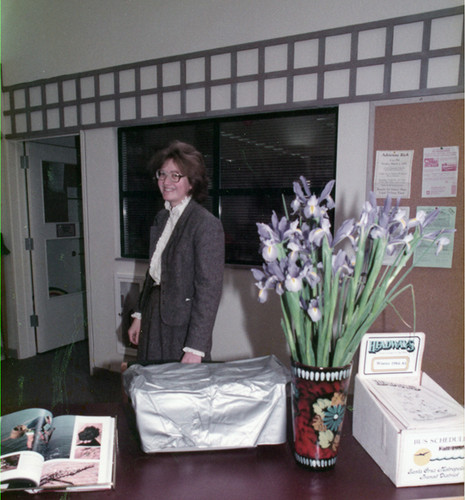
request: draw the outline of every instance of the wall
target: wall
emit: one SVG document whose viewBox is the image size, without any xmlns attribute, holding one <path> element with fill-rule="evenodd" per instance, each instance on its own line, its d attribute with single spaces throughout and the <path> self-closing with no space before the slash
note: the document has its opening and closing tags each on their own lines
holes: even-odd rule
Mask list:
<svg viewBox="0 0 465 500">
<path fill-rule="evenodd" d="M 93 320 L 88 324 L 92 331 L 92 355 L 95 366 L 116 369 L 123 356 L 117 351 L 115 331 L 118 325 L 117 311 L 115 311 L 115 295 L 117 287 L 113 280 L 115 275 L 144 277 L 146 263 L 123 259 L 110 260 L 105 256 L 119 253 L 119 226 L 117 199 L 118 185 L 117 168 L 117 137 L 114 129 L 102 129 L 97 131 L 86 131 L 83 135 L 83 158 L 86 164 L 87 171 L 84 175 L 88 177 L 83 196 L 92 202 L 90 211 L 93 215 L 87 219 L 89 235 L 86 256 L 89 265 L 88 274 L 91 278 L 88 282 L 91 307 L 89 314 Z M 260 304 L 257 299 L 257 290 L 249 267 L 227 266 L 225 272 L 223 294 L 213 334 L 212 358 L 216 360 L 240 359 L 274 353 L 284 361 L 288 358 L 286 346 L 280 324 L 280 306 L 277 297 L 271 295 L 268 303 Z M 369 103 L 359 103 L 340 106 L 339 112 L 337 184 L 336 204 L 341 207 L 337 214 L 338 219 L 356 216 L 360 209 L 360 200 L 364 199 L 366 182 Z M 354 121 L 361 125 L 353 128 Z"/>
<path fill-rule="evenodd" d="M 4 86 L 144 60 L 325 29 L 462 5 L 460 0 L 410 0 L 342 2 L 338 0 L 264 0 L 231 2 L 224 0 L 173 0 L 169 2 L 161 0 L 66 0 L 2 0 L 2 73 Z M 120 273 L 131 275 L 143 274 L 143 263 L 118 260 L 119 244 L 117 157 L 116 128 L 109 128 L 81 131 L 85 207 L 87 230 L 86 266 L 88 275 L 91 362 L 93 366 L 116 369 L 122 357 L 116 346 L 117 311 L 115 305 L 115 274 Z M 227 268 L 223 296 L 214 332 L 213 356 L 217 359 L 228 359 L 275 353 L 283 359 L 287 356 L 280 325 L 280 312 L 275 299 L 264 305 L 258 303 L 250 269 Z M 339 111 L 337 182 L 337 222 L 357 214 L 366 192 L 369 142 L 369 102 L 340 105 Z M 2 225 L 20 255 L 17 273 L 6 278 L 20 291 L 21 297 L 10 295 L 9 309 L 14 309 L 14 343 L 21 357 L 33 354 L 31 331 L 23 326 L 28 297 L 27 267 L 23 257 L 22 229 L 25 223 L 25 214 L 15 213 L 18 202 L 22 202 L 15 143 L 8 142 L 1 155 L 6 154 L 7 172 L 2 168 Z"/>
<path fill-rule="evenodd" d="M 343 26 L 463 5 L 461 0 L 354 0 L 348 1 L 330 0 L 235 0 L 106 0 L 2 0 L 1 5 L 2 39 L 2 72 L 3 86 L 61 75 L 220 47 Z"/>
<path fill-rule="evenodd" d="M 442 386 L 447 386 L 450 393 L 459 401 L 463 400 L 464 390 L 463 350 L 464 330 L 464 223 L 463 167 L 457 169 L 457 190 L 454 196 L 426 197 L 423 193 L 423 148 L 458 146 L 458 159 L 463 166 L 463 116 L 463 99 L 409 103 L 388 106 L 378 105 L 374 111 L 375 118 L 373 164 L 377 151 L 396 150 L 413 152 L 411 188 L 410 197 L 401 200 L 401 206 L 409 208 L 412 218 L 419 206 L 448 207 L 456 209 L 455 226 L 456 230 L 450 246 L 444 249 L 451 251 L 451 267 L 415 267 L 409 275 L 406 283 L 412 284 L 415 294 L 416 329 L 425 333 L 426 339 L 423 369 Z M 401 331 L 407 328 L 404 322 L 413 324 L 412 298 L 408 289 L 392 302 L 396 312 L 389 306 L 371 328 L 371 332 Z M 445 360 L 453 369 L 443 370 Z"/>
</svg>

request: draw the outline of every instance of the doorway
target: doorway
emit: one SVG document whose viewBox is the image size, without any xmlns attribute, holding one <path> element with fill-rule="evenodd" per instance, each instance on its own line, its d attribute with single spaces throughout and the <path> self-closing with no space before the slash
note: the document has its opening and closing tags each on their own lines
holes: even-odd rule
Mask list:
<svg viewBox="0 0 465 500">
<path fill-rule="evenodd" d="M 26 172 L 26 187 L 30 236 L 29 240 L 32 287 L 34 310 L 32 321 L 35 331 L 37 353 L 41 353 L 83 340 L 87 337 L 86 293 L 81 172 L 79 145 L 79 137 L 64 138 L 25 142 L 25 150 L 28 160 Z"/>
</svg>

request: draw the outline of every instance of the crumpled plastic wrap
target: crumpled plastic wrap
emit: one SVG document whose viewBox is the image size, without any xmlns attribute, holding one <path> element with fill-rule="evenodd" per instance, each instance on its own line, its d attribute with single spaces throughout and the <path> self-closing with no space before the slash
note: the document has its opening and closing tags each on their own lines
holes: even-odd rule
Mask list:
<svg viewBox="0 0 465 500">
<path fill-rule="evenodd" d="M 286 384 L 290 379 L 289 371 L 274 355 L 258 358 L 220 363 L 183 364 L 173 363 L 146 366 L 132 365 L 123 374 L 123 384 L 134 408 L 143 451 L 148 453 L 254 447 L 265 444 L 279 444 L 286 441 Z"/>
</svg>

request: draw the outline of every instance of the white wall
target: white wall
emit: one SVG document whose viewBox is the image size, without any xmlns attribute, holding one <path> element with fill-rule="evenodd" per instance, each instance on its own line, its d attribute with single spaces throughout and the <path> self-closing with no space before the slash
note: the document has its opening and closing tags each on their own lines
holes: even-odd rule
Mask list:
<svg viewBox="0 0 465 500">
<path fill-rule="evenodd" d="M 189 0 L 3 0 L 1 4 L 2 16 L 2 66 L 3 84 L 7 85 L 172 55 L 371 21 L 462 5 L 461 0 L 366 0 L 357 1 L 321 0 Z M 115 277 L 117 273 L 143 274 L 143 265 L 119 259 L 118 165 L 116 129 L 109 129 L 83 131 L 81 137 L 84 189 L 87 282 L 91 364 L 97 367 L 117 369 L 122 358 L 116 344 L 117 315 Z M 239 358 L 274 353 L 284 360 L 287 356 L 280 324 L 280 309 L 276 296 L 264 305 L 258 303 L 250 269 L 228 267 L 225 274 L 224 291 L 214 331 L 213 357 L 219 360 Z M 366 193 L 369 140 L 369 103 L 341 105 L 339 110 L 336 223 L 349 216 L 356 216 Z M 11 240 L 12 250 L 24 254 L 18 224 L 23 227 L 21 184 L 16 168 L 15 143 L 6 146 L 8 172 L 4 172 L 4 147 L 2 147 L 2 224 Z M 7 276 L 11 303 L 15 310 L 11 334 L 20 356 L 33 351 L 33 335 L 23 322 L 28 313 L 28 279 L 24 259 L 19 257 L 18 271 L 22 276 Z M 13 218 L 7 213 L 19 210 Z M 4 178 L 8 189 L 4 194 Z"/>
<path fill-rule="evenodd" d="M 338 227 L 346 218 L 359 216 L 361 205 L 365 199 L 367 191 L 368 148 L 369 144 L 369 121 L 370 107 L 369 103 L 358 103 L 339 106 L 338 123 L 336 197 L 335 226 Z"/>
<path fill-rule="evenodd" d="M 95 366 L 109 368 L 118 358 L 116 350 L 115 293 L 114 279 L 116 242 L 119 238 L 118 203 L 119 192 L 118 185 L 117 133 L 115 129 L 98 129 L 81 133 L 81 155 L 83 187 L 84 227 L 87 297 L 88 330 L 91 367 Z"/>
<path fill-rule="evenodd" d="M 2 41 L 1 52 L 3 86 L 51 77 L 203 50 L 350 25 L 463 5 L 463 0 L 210 0 L 1 0 Z"/>
<path fill-rule="evenodd" d="M 116 370 L 124 356 L 117 348 L 118 311 L 115 296 L 118 292 L 114 277 L 118 274 L 143 278 L 146 264 L 110 257 L 119 255 L 119 233 L 117 136 L 115 128 L 86 131 L 82 136 L 82 158 L 85 169 L 84 204 L 88 203 L 88 211 L 85 215 L 86 237 L 88 244 L 86 248 L 86 269 L 88 280 L 89 330 L 92 365 Z M 214 330 L 212 357 L 216 360 L 227 360 L 274 354 L 284 361 L 288 358 L 286 346 L 280 324 L 281 313 L 278 297 L 272 295 L 266 304 L 259 303 L 252 273 L 248 267 L 228 266 L 225 272 L 223 294 Z M 365 197 L 367 164 L 369 103 L 342 105 L 339 110 L 337 189 L 336 203 L 342 204 L 336 215 L 339 220 L 358 215 L 361 202 Z M 356 128 L 353 123 L 360 124 Z"/>
</svg>

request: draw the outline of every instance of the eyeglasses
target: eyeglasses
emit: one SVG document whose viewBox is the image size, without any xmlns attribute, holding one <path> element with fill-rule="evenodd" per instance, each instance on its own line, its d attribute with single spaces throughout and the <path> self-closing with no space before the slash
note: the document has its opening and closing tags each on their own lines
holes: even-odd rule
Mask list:
<svg viewBox="0 0 465 500">
<path fill-rule="evenodd" d="M 177 183 L 179 182 L 181 178 L 185 177 L 185 175 L 183 175 L 177 172 L 169 172 L 169 173 L 162 170 L 157 170 L 156 173 L 155 178 L 158 180 L 164 181 L 169 176 L 172 182 Z"/>
</svg>

